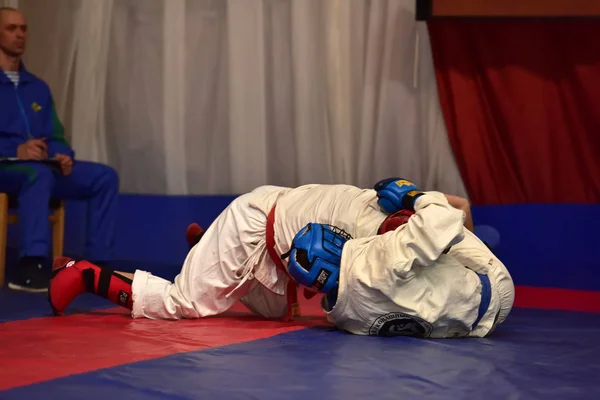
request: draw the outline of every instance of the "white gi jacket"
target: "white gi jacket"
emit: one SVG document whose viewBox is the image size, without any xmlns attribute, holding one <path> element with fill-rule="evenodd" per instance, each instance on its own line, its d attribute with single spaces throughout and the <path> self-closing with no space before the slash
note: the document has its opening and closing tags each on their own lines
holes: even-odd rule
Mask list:
<svg viewBox="0 0 600 400">
<path fill-rule="evenodd" d="M 487 335 L 500 323 L 504 321 L 512 308 L 514 300 L 514 287 L 512 279 L 506 268 L 476 236 L 463 227 L 465 216 L 463 212 L 450 206 L 442 193 L 429 192 L 416 200 L 415 207 L 416 214 L 409 219 L 408 223 L 393 231 L 377 236 L 350 240 L 345 244 L 342 256 L 338 296 L 334 308 L 327 312 L 328 320 L 340 328 L 355 334 L 388 336 L 401 335 L 436 338 L 473 336 L 482 337 Z M 485 284 L 475 272 L 488 276 L 490 284 L 488 294 L 489 306 L 479 311 Z M 447 254 L 442 253 L 451 246 Z"/>
</svg>

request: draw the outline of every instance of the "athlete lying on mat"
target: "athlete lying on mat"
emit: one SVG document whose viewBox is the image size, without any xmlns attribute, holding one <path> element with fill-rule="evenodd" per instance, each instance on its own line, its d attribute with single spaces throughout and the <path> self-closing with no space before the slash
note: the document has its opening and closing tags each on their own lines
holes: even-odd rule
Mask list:
<svg viewBox="0 0 600 400">
<path fill-rule="evenodd" d="M 369 190 L 347 185 L 307 185 L 296 188 L 263 186 L 237 198 L 221 213 L 188 254 L 180 272 L 173 283 L 144 271 L 138 270 L 133 274 L 117 272 L 96 266 L 86 261 L 56 260 L 49 290 L 49 299 L 55 313 L 60 314 L 77 295 L 86 292 L 95 293 L 132 310 L 132 318 L 166 319 L 197 318 L 221 314 L 239 300 L 255 313 L 268 318 L 292 318 L 297 312 L 297 284 L 289 275 L 280 256 L 289 250 L 294 235 L 309 222 L 336 225 L 356 238 L 376 235 L 381 226 L 394 226 L 394 219 L 380 208 L 376 190 Z M 467 227 L 472 229 L 468 201 L 455 196 L 446 196 L 448 200 L 458 208 L 461 216 L 467 215 Z"/>
<path fill-rule="evenodd" d="M 295 236 L 289 256 L 288 268 L 291 275 L 300 284 L 326 294 L 322 303 L 330 322 L 342 329 L 358 335 L 405 336 L 438 338 L 471 336 L 482 337 L 489 335 L 510 314 L 514 299 L 514 285 L 508 270 L 473 233 L 463 228 L 464 213 L 450 207 L 444 197 L 435 193 L 423 193 L 413 185 L 390 180 L 379 192 L 381 205 L 388 211 L 400 210 L 394 215 L 403 219 L 401 226 L 377 236 L 355 239 L 336 227 L 311 222 Z"/>
</svg>

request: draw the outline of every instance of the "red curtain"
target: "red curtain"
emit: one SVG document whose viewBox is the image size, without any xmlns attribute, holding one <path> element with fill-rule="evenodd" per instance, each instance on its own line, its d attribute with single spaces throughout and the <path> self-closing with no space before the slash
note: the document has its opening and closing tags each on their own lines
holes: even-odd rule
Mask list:
<svg viewBox="0 0 600 400">
<path fill-rule="evenodd" d="M 600 20 L 439 20 L 428 23 L 441 103 L 452 147 L 472 204 L 559 203 L 600 203 Z"/>
</svg>

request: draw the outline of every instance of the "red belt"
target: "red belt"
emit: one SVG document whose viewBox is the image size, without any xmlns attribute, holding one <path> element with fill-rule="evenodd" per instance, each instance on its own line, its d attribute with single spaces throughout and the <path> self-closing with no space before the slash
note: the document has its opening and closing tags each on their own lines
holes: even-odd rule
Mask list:
<svg viewBox="0 0 600 400">
<path fill-rule="evenodd" d="M 276 206 L 274 206 L 268 214 L 266 228 L 266 246 L 270 257 L 277 267 L 279 269 L 284 272 L 289 276 L 288 272 L 282 261 L 280 256 L 275 249 L 274 225 L 275 219 L 275 210 Z M 291 276 L 287 286 L 287 298 L 288 310 L 283 320 L 287 321 L 291 320 L 295 317 L 300 316 L 300 312 L 297 293 L 298 286 L 294 279 Z"/>
<path fill-rule="evenodd" d="M 273 207 L 267 217 L 266 230 L 266 246 L 270 257 L 277 267 L 279 269 L 287 274 L 290 278 L 287 289 L 288 307 L 288 312 L 284 318 L 286 321 L 298 316 L 300 316 L 300 310 L 298 302 L 298 286 L 294 279 L 290 276 L 279 255 L 275 249 L 274 225 L 275 219 L 275 212 L 276 206 Z M 304 292 L 305 298 L 309 299 L 315 296 L 316 293 L 306 290 Z M 385 232 L 378 232 L 378 234 L 384 233 Z M 394 216 L 390 216 L 386 220 L 388 219 Z M 380 231 L 384 225 L 383 223 Z"/>
</svg>

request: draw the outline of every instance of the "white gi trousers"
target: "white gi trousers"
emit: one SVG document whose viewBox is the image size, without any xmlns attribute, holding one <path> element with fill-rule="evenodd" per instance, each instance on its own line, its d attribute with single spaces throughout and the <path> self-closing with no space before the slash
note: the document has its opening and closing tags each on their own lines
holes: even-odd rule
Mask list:
<svg viewBox="0 0 600 400">
<path fill-rule="evenodd" d="M 276 252 L 282 254 L 289 250 L 293 238 L 307 223 L 314 222 L 336 225 L 355 237 L 375 235 L 379 226 L 387 216 L 379 208 L 375 191 L 347 185 L 307 185 L 292 189 L 272 186 L 263 186 L 237 198 L 223 211 L 206 231 L 201 240 L 189 252 L 180 272 L 173 283 L 144 271 L 135 271 L 132 287 L 133 307 L 132 314 L 134 318 L 168 319 L 197 318 L 220 314 L 228 309 L 239 300 L 252 311 L 267 318 L 280 318 L 286 314 L 288 305 L 286 293 L 289 276 L 277 268 L 267 253 L 265 236 L 267 217 L 272 208 L 276 205 L 274 231 Z"/>
</svg>

